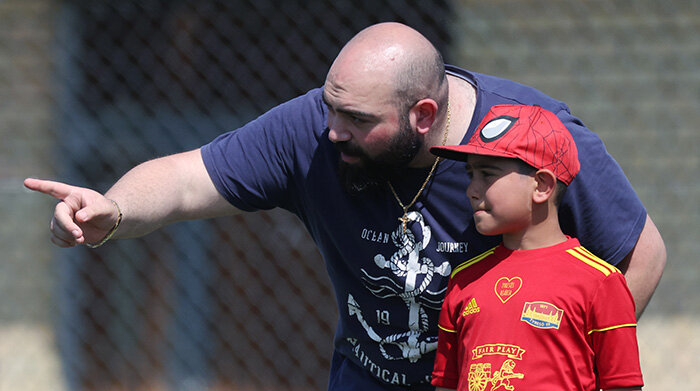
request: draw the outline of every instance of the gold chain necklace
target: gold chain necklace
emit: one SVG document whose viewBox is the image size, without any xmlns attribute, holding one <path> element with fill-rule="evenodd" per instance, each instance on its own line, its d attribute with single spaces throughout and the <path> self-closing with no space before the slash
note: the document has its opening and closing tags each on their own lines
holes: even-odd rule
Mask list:
<svg viewBox="0 0 700 391">
<path fill-rule="evenodd" d="M 421 187 L 408 205 L 403 204 L 394 188 L 389 180 L 387 180 L 388 185 L 393 195 L 402 209 L 403 209 L 403 215 L 397 219 L 402 222 L 403 233 L 405 233 L 407 229 L 407 224 L 409 220 L 407 216 L 408 209 L 412 207 L 420 196 L 430 180 L 441 158 L 440 157 L 436 157 L 431 169 Z M 445 129 L 442 142 L 442 146 L 446 145 L 450 122 L 450 105 L 448 100 L 447 109 L 447 116 Z"/>
</svg>

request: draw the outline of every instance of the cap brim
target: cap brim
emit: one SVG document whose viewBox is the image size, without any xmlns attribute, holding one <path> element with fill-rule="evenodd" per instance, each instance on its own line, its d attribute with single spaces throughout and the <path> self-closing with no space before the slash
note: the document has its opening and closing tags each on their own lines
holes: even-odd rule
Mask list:
<svg viewBox="0 0 700 391">
<path fill-rule="evenodd" d="M 517 156 L 501 151 L 496 151 L 477 146 L 467 144 L 466 145 L 435 146 L 430 148 L 430 152 L 435 155 L 447 159 L 461 161 L 467 161 L 468 156 L 473 154 L 476 155 L 481 155 L 501 157 L 512 158 L 517 158 Z"/>
</svg>

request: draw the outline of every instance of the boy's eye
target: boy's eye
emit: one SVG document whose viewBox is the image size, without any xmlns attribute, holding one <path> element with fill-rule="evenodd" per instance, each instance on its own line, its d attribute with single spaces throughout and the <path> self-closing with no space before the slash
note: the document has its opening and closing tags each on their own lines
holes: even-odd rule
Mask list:
<svg viewBox="0 0 700 391">
<path fill-rule="evenodd" d="M 473 170 L 472 170 L 469 168 L 467 168 L 466 173 L 469 179 L 472 180 L 473 178 Z"/>
<path fill-rule="evenodd" d="M 497 178 L 498 178 L 499 174 L 496 172 L 488 170 L 485 170 L 481 172 L 481 176 L 486 180 L 493 180 Z"/>
</svg>

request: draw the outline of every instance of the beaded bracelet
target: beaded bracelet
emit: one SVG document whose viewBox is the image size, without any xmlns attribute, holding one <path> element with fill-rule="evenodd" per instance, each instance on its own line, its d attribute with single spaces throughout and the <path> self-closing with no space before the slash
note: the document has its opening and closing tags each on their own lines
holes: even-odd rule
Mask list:
<svg viewBox="0 0 700 391">
<path fill-rule="evenodd" d="M 114 225 L 107 233 L 104 238 L 97 243 L 93 244 L 85 243 L 86 246 L 93 249 L 101 246 L 109 240 L 114 235 L 122 220 L 123 216 L 121 210 L 116 201 L 109 199 L 114 204 L 117 209 L 118 213 L 118 218 Z"/>
</svg>

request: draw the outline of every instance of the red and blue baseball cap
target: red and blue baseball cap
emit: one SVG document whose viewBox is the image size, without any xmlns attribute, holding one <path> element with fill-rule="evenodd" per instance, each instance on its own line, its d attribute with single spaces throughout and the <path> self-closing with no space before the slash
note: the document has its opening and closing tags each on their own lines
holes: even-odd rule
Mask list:
<svg viewBox="0 0 700 391">
<path fill-rule="evenodd" d="M 467 144 L 461 145 L 436 146 L 430 148 L 431 153 L 447 159 L 466 161 L 469 154 L 514 158 L 521 160 L 537 169 L 549 169 L 560 180 L 568 186 L 580 169 L 576 146 L 571 134 L 555 114 L 538 106 L 522 105 L 496 105 L 490 109 Z"/>
</svg>

